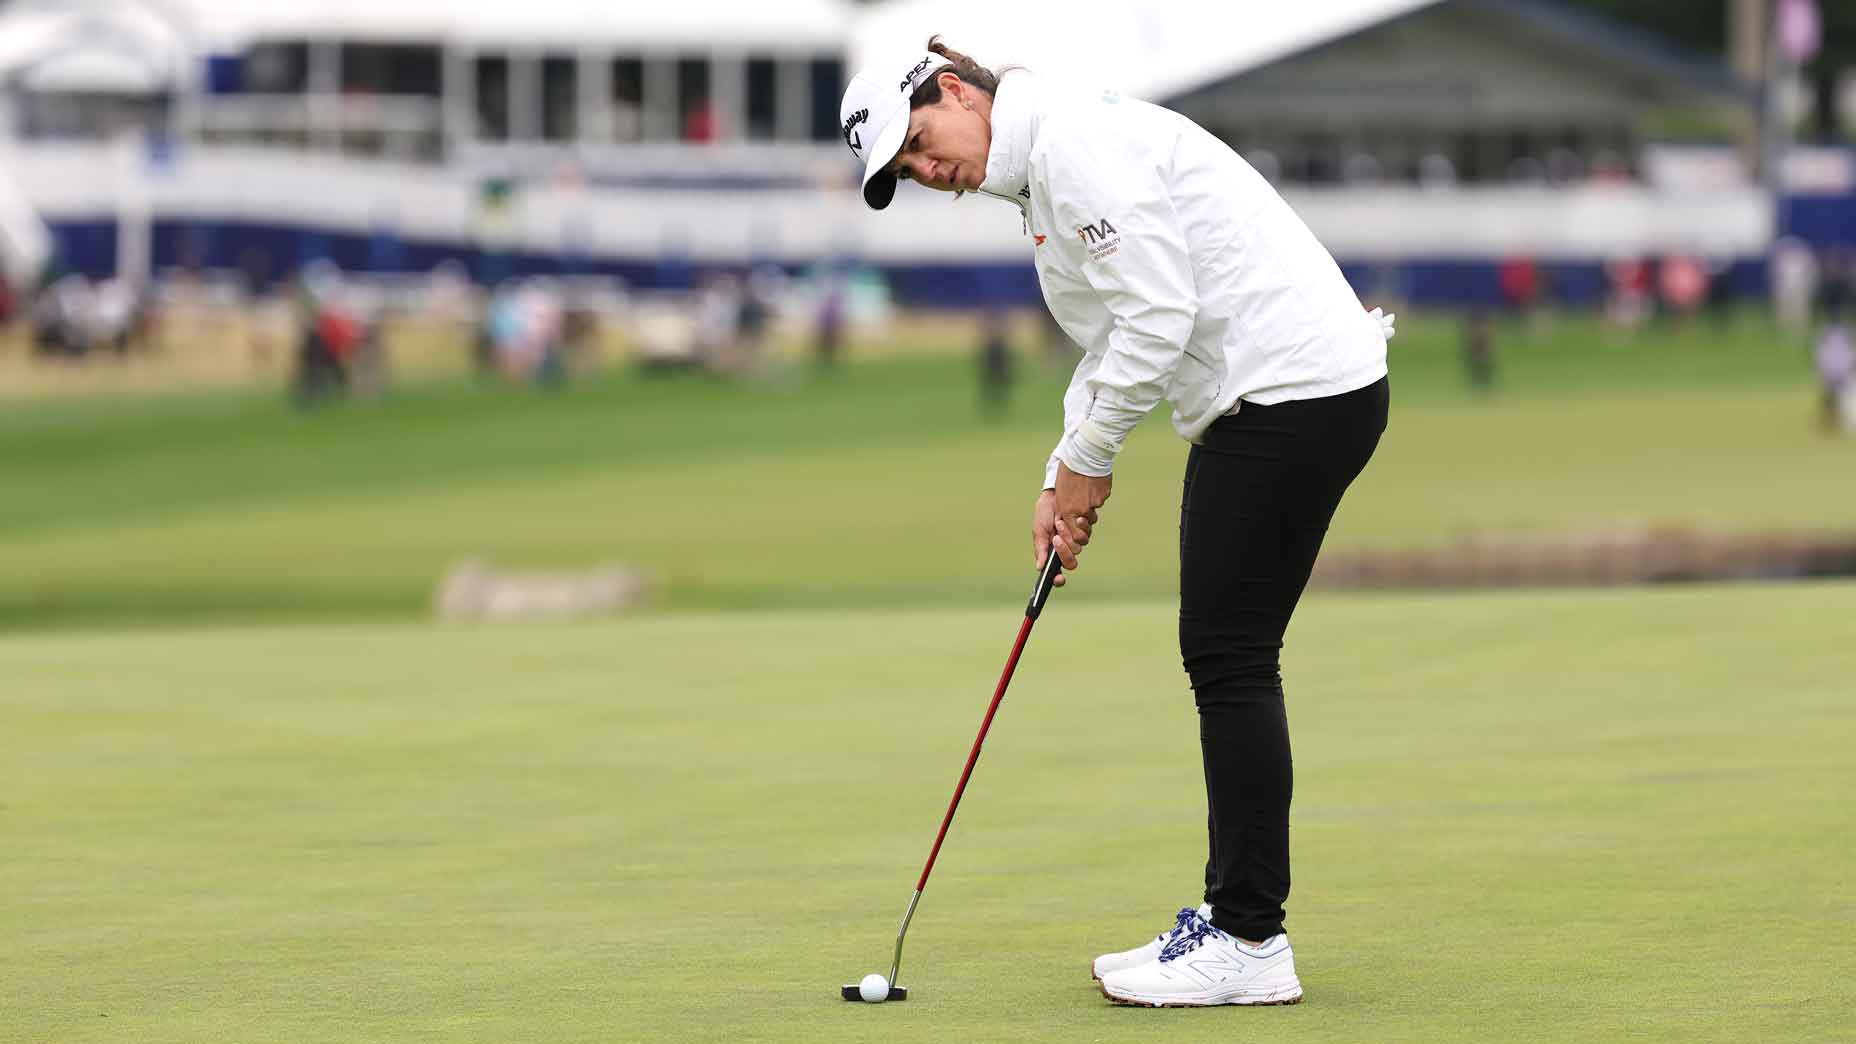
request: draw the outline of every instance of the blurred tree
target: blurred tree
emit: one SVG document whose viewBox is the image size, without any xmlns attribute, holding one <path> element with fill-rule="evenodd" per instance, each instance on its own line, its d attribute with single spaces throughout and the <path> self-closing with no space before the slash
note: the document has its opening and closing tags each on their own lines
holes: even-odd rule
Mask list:
<svg viewBox="0 0 1856 1044">
<path fill-rule="evenodd" d="M 1647 31 L 1698 52 L 1726 56 L 1730 0 L 1564 0 L 1570 6 L 1596 13 Z M 1852 128 L 1838 126 L 1834 100 L 1839 79 L 1843 74 L 1856 72 L 1856 4 L 1846 0 L 1816 0 L 1822 27 L 1822 49 L 1802 70 L 1813 93 L 1813 109 L 1808 124 L 1808 135 L 1821 142 L 1850 137 Z"/>
<path fill-rule="evenodd" d="M 1819 11 L 1823 24 L 1823 47 L 1818 56 L 1806 66 L 1805 72 L 1815 91 L 1813 133 L 1820 140 L 1828 141 L 1838 137 L 1849 138 L 1856 135 L 1856 113 L 1848 114 L 1849 120 L 1844 127 L 1837 127 L 1836 94 L 1839 80 L 1849 75 L 1856 75 L 1856 5 L 1846 0 L 1820 0 Z"/>
<path fill-rule="evenodd" d="M 1641 28 L 1695 51 L 1719 55 L 1726 52 L 1727 12 L 1729 0 L 1682 0 L 1678 3 L 1667 0 L 1565 0 L 1568 6 L 1588 10 L 1625 24 Z"/>
</svg>

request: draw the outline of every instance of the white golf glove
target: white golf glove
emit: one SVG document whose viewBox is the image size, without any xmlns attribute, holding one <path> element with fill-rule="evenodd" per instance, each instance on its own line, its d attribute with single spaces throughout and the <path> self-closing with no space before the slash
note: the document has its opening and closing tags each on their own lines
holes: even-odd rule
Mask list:
<svg viewBox="0 0 1856 1044">
<path fill-rule="evenodd" d="M 1395 327 L 1396 313 L 1385 313 L 1381 307 L 1374 307 L 1368 314 L 1379 322 L 1387 342 L 1395 336 Z"/>
</svg>

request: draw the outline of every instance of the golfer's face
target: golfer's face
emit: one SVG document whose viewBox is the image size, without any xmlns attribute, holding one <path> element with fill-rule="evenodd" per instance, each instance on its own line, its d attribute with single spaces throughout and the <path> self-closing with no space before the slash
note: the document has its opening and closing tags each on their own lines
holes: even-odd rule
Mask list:
<svg viewBox="0 0 1856 1044">
<path fill-rule="evenodd" d="M 893 165 L 898 177 L 916 181 L 929 188 L 944 191 L 977 190 L 985 178 L 986 162 L 990 144 L 990 128 L 984 116 L 965 108 L 951 93 L 944 93 L 939 103 L 913 110 L 903 145 Z"/>
</svg>

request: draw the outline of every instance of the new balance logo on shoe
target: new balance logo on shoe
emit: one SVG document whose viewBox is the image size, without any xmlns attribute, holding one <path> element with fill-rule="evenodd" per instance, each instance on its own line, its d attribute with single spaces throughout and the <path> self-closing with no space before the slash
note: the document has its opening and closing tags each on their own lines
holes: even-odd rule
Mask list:
<svg viewBox="0 0 1856 1044">
<path fill-rule="evenodd" d="M 1178 962 L 1198 976 L 1208 985 L 1213 985 L 1229 977 L 1242 974 L 1245 970 L 1245 964 L 1231 956 L 1217 952 L 1207 953 L 1202 951 L 1188 959 Z"/>
</svg>

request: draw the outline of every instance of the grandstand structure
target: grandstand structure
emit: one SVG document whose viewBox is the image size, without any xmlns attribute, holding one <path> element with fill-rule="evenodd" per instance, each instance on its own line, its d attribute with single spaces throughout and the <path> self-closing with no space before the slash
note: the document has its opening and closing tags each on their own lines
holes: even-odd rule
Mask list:
<svg viewBox="0 0 1856 1044">
<path fill-rule="evenodd" d="M 1658 140 L 1698 129 L 1718 144 L 1753 117 L 1753 96 L 1717 61 L 1686 55 L 1542 0 L 1314 0 L 1262 10 L 1190 0 L 1031 0 L 981 11 L 928 2 L 682 0 L 661 6 L 561 0 L 440 3 L 435 0 L 16 0 L 0 9 L 0 160 L 51 227 L 61 256 L 80 270 L 150 272 L 176 265 L 230 267 L 254 250 L 273 256 L 278 273 L 320 256 L 353 270 L 416 271 L 455 258 L 483 278 L 524 271 L 615 274 L 642 286 L 681 287 L 713 269 L 850 258 L 885 270 L 904 304 L 1028 304 L 1038 296 L 1017 220 L 990 201 L 905 190 L 880 224 L 860 209 L 835 115 L 847 70 L 882 50 L 917 49 L 932 31 L 991 65 L 1015 63 L 1173 106 L 1222 135 L 1275 181 L 1355 277 L 1411 297 L 1465 302 L 1492 294 L 1494 266 L 1520 252 L 1566 268 L 1565 287 L 1585 286 L 1606 259 L 1681 251 L 1737 264 L 1752 288 L 1776 229 L 1772 199 L 1722 144 L 1671 148 Z"/>
</svg>

